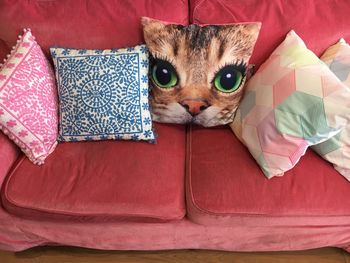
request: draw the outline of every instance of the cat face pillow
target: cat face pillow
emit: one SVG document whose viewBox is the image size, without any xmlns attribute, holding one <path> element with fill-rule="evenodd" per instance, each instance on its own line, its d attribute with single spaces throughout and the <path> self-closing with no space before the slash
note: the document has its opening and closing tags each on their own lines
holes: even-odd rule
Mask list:
<svg viewBox="0 0 350 263">
<path fill-rule="evenodd" d="M 248 61 L 252 53 L 260 29 L 261 23 L 248 23 L 225 25 L 208 25 L 202 26 L 193 24 L 188 26 L 169 24 L 161 21 L 143 17 L 142 21 L 145 41 L 151 54 L 150 76 L 152 113 L 154 121 L 170 123 L 193 123 L 208 127 L 225 124 L 233 121 L 233 117 L 241 98 L 246 77 Z"/>
</svg>

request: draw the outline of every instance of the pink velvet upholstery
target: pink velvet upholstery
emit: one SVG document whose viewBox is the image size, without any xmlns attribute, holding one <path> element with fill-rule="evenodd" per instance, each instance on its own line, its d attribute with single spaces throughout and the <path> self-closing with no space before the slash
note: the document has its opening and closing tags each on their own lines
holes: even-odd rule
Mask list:
<svg viewBox="0 0 350 263">
<path fill-rule="evenodd" d="M 350 184 L 331 165 L 313 152 L 309 150 L 296 166 L 281 178 L 267 179 L 250 154 L 234 135 L 229 127 L 214 128 L 208 129 L 193 126 L 188 135 L 189 139 L 187 147 L 188 168 L 187 179 L 187 200 L 188 216 L 195 222 L 208 225 L 221 225 L 232 226 L 242 223 L 250 225 L 300 225 L 308 226 L 312 225 L 343 224 L 350 222 Z"/>
<path fill-rule="evenodd" d="M 263 251 L 298 250 L 329 246 L 335 246 L 350 250 L 350 225 L 324 226 L 314 227 L 296 226 L 292 225 L 284 227 L 268 226 L 248 226 L 241 224 L 229 227 L 198 225 L 186 219 L 167 223 L 106 222 L 102 224 L 90 224 L 85 222 L 53 221 L 43 220 L 39 221 L 25 220 L 6 214 L 0 210 L 0 220 L 6 223 L 0 225 L 0 249 L 18 251 L 41 245 L 59 245 L 59 244 L 109 250 L 151 250 L 174 249 L 212 249 L 234 251 Z"/>
<path fill-rule="evenodd" d="M 3 204 L 7 210 L 14 214 L 28 217 L 35 216 L 38 220 L 47 217 L 59 219 L 91 220 L 101 222 L 109 220 L 127 220 L 147 222 L 152 221 L 177 220 L 182 218 L 185 214 L 184 184 L 185 148 L 185 126 L 165 125 L 157 124 L 156 129 L 158 136 L 157 145 L 146 142 L 116 141 L 64 143 L 60 144 L 43 166 L 34 165 L 24 157 L 19 162 L 8 177 L 7 183 L 2 189 Z"/>
<path fill-rule="evenodd" d="M 12 166 L 18 158 L 20 154 L 20 149 L 5 135 L 1 132 L 0 133 L 0 187 L 3 181 L 3 180 L 8 173 Z"/>
<path fill-rule="evenodd" d="M 9 208 L 15 213 L 22 204 L 26 209 L 20 210 L 22 214 L 34 216 L 39 212 L 48 215 L 51 210 L 60 211 L 64 214 L 91 215 L 111 217 L 115 219 L 120 217 L 124 220 L 130 216 L 155 218 L 165 220 L 182 218 L 184 211 L 184 192 L 183 188 L 184 166 L 184 131 L 179 128 L 169 129 L 173 132 L 168 136 L 165 128 L 165 135 L 160 131 L 166 143 L 166 138 L 174 139 L 177 145 L 172 148 L 166 144 L 162 147 L 162 138 L 157 146 L 146 144 L 141 145 L 130 142 L 119 142 L 112 144 L 107 143 L 84 145 L 60 145 L 58 152 L 47 162 L 51 164 L 41 168 L 31 166 L 26 160 L 22 160 L 11 177 L 11 182 L 17 182 L 18 178 L 25 180 L 31 178 L 30 181 L 9 184 L 14 187 L 6 194 L 16 205 L 6 202 Z M 140 22 L 140 16 L 148 16 L 184 24 L 188 23 L 188 4 L 183 1 L 175 1 L 169 0 L 160 2 L 139 0 L 135 1 L 88 1 L 84 0 L 72 1 L 64 0 L 62 1 L 0 1 L 0 43 L 4 46 L 11 46 L 15 44 L 18 35 L 24 28 L 31 28 L 43 50 L 47 52 L 50 46 L 55 45 L 78 48 L 100 49 L 132 46 L 142 42 L 142 32 Z M 86 180 L 84 184 L 75 184 L 80 174 L 81 169 L 91 177 L 95 172 L 93 164 L 99 169 L 101 174 L 108 176 L 107 180 L 115 183 L 103 184 L 104 187 L 94 187 L 97 192 L 90 190 L 97 183 L 92 180 Z M 109 157 L 109 165 L 117 162 L 124 165 L 112 172 L 111 165 L 101 168 L 100 163 L 102 155 Z M 173 174 L 161 169 L 155 170 L 155 164 L 162 160 L 165 165 L 171 163 Z M 53 189 L 59 195 L 52 198 L 47 198 L 47 194 Z M 67 196 L 72 187 L 78 185 L 78 190 L 74 189 L 76 196 Z M 165 160 L 164 152 L 171 148 L 173 152 L 169 155 L 169 159 Z M 145 158 L 135 161 L 135 154 L 145 154 Z M 98 205 L 112 195 L 115 199 L 110 200 L 103 206 Z M 85 155 L 84 163 L 79 166 L 75 164 L 82 158 L 81 154 Z M 91 206 L 87 210 L 84 200 L 91 200 Z M 40 184 L 43 191 L 39 191 L 38 182 L 39 175 L 43 180 Z M 85 199 L 79 196 L 80 192 L 84 192 Z M 61 188 L 57 187 L 58 182 L 62 183 Z M 65 162 L 61 156 L 68 158 Z M 87 190 L 91 195 L 85 195 Z M 66 185 L 67 180 L 72 183 Z M 24 191 L 16 187 L 23 187 Z M 110 187 L 109 192 L 105 189 Z M 119 145 L 114 147 L 109 145 Z M 83 169 L 88 164 L 87 169 Z M 111 173 L 106 173 L 110 169 Z M 17 195 L 18 191 L 22 194 Z"/>
<path fill-rule="evenodd" d="M 191 13 L 190 18 L 192 23 L 224 23 L 243 22 L 262 21 L 262 26 L 256 46 L 251 61 L 252 64 L 260 65 L 283 40 L 286 34 L 292 29 L 304 40 L 309 49 L 320 55 L 327 47 L 336 42 L 343 37 L 350 42 L 350 23 L 349 14 L 350 6 L 348 0 L 341 0 L 337 1 L 331 0 L 310 0 L 306 1 L 300 0 L 291 1 L 271 0 L 191 0 Z"/>
<path fill-rule="evenodd" d="M 184 192 L 175 187 L 177 195 L 157 189 L 158 193 L 169 197 L 156 197 L 152 183 L 160 180 L 152 173 L 172 173 L 173 165 L 170 158 L 160 170 L 151 165 L 147 169 L 147 176 L 152 182 L 145 181 L 141 176 L 146 170 L 142 168 L 145 163 L 131 163 L 129 157 L 120 154 L 114 159 L 117 173 L 106 176 L 112 181 L 104 183 L 101 190 L 110 189 L 108 193 L 119 204 L 114 206 L 97 187 L 91 187 L 91 182 L 80 179 L 83 184 L 65 183 L 66 178 L 78 180 L 80 176 L 53 171 L 45 175 L 55 178 L 51 183 L 41 171 L 29 169 L 29 163 L 23 160 L 12 173 L 5 190 L 1 183 L 19 153 L 13 144 L 0 133 L 0 183 L 3 195 L 11 192 L 11 200 L 16 200 L 21 207 L 5 200 L 6 208 L 19 215 L 9 213 L 0 205 L 0 249 L 18 251 L 40 245 L 66 245 L 105 249 L 134 250 L 196 248 L 247 251 L 297 250 L 328 246 L 338 246 L 350 251 L 350 225 L 346 205 L 349 201 L 340 198 L 347 198 L 345 180 L 331 172 L 330 177 L 336 181 L 330 185 L 325 173 L 330 169 L 328 164 L 310 152 L 306 156 L 305 165 L 301 162 L 296 174 L 289 174 L 282 178 L 287 182 L 271 181 L 276 190 L 269 186 L 246 150 L 235 139 L 231 139 L 231 131 L 219 127 L 215 132 L 221 146 L 216 155 L 233 152 L 234 156 L 221 156 L 221 160 L 211 152 L 217 149 L 213 142 L 213 130 L 197 130 L 196 148 L 192 147 L 197 167 L 203 173 L 203 177 L 196 177 L 196 188 L 192 186 L 201 205 L 207 205 L 206 210 L 222 199 L 222 203 L 217 209 L 217 222 L 210 222 L 214 215 L 200 210 L 198 216 L 189 201 L 188 207 L 191 218 L 206 225 L 194 223 L 185 218 L 168 222 L 146 222 L 145 217 L 123 219 L 126 212 L 120 205 L 123 200 L 130 201 L 128 209 L 142 211 L 135 203 L 141 200 L 123 196 L 112 196 L 122 192 L 127 194 L 127 189 L 120 189 L 133 182 L 129 170 L 144 184 L 139 197 L 148 192 L 154 199 L 170 205 L 166 207 L 156 206 L 147 199 L 140 201 L 149 206 L 141 208 L 143 213 L 153 213 L 154 219 L 168 213 L 171 204 L 177 204 L 176 213 L 183 209 Z M 2 49 L 13 45 L 23 27 L 30 27 L 45 50 L 52 45 L 87 48 L 106 48 L 135 45 L 143 40 L 138 18 L 142 15 L 184 24 L 189 22 L 189 6 L 186 0 L 169 0 L 159 1 L 139 0 L 133 1 L 43 0 L 21 1 L 0 0 L 0 56 L 5 55 Z M 318 54 L 341 36 L 349 39 L 350 22 L 348 18 L 350 7 L 345 0 L 306 1 L 302 0 L 294 1 L 266 0 L 189 0 L 191 8 L 190 17 L 197 23 L 216 23 L 261 20 L 264 24 L 252 62 L 260 64 L 278 44 L 292 26 L 305 39 L 310 48 Z M 180 149 L 184 144 L 176 144 L 184 139 L 184 131 L 178 127 L 159 128 L 159 145 L 153 145 L 131 142 L 114 142 L 122 151 L 130 156 L 132 148 L 139 154 L 138 146 L 146 151 L 153 147 L 170 147 L 149 157 L 154 165 L 157 155 L 159 165 L 166 159 L 170 149 Z M 90 143 L 82 147 L 78 145 L 73 152 L 68 151 L 69 145 L 59 145 L 57 151 L 61 158 L 71 160 L 78 158 L 88 162 L 90 153 L 82 148 L 96 149 L 101 146 Z M 308 184 L 301 186 L 300 182 L 305 178 L 299 172 L 303 167 L 305 174 L 316 177 L 310 170 L 317 165 L 320 177 L 316 179 L 319 190 Z M 103 150 L 98 157 L 98 161 L 88 163 L 89 166 L 78 168 L 92 174 L 94 166 L 100 173 L 106 154 Z M 73 186 L 86 194 L 69 200 L 69 189 L 64 186 Z M 164 187 L 175 186 L 172 177 L 160 178 Z M 55 152 L 48 159 L 52 167 L 65 166 L 50 160 L 60 160 Z M 44 184 L 56 193 L 61 203 L 55 201 Z M 242 173 L 235 176 L 230 165 L 236 165 Z M 248 184 L 255 189 L 261 198 L 254 197 L 252 189 L 248 190 Z M 206 184 L 211 195 L 205 194 L 205 190 L 197 187 Z M 233 214 L 240 211 L 247 214 L 235 215 L 236 224 L 232 224 Z M 61 193 L 54 188 L 53 181 L 66 192 Z M 266 213 L 256 216 L 246 216 L 255 211 Z M 253 177 L 260 181 L 261 187 L 251 182 Z M 237 190 L 236 180 L 246 183 Z M 74 210 L 85 213 L 82 217 L 73 214 Z M 239 193 L 231 193 L 227 186 L 233 187 Z M 92 223 L 92 219 L 98 220 L 109 219 L 104 222 Z M 83 156 L 68 156 L 79 152 L 84 152 Z M 233 200 L 238 194 L 246 200 Z M 53 209 L 62 209 L 68 213 L 64 217 L 60 211 Z M 108 204 L 102 207 L 97 203 L 102 200 Z M 178 184 L 181 176 L 177 174 L 174 179 Z M 114 152 L 106 142 L 106 151 Z M 130 189 L 135 190 L 142 185 L 132 185 Z M 202 133 L 208 133 L 208 144 Z M 332 196 L 336 189 L 330 187 L 339 187 L 339 192 Z M 75 162 L 70 171 L 78 169 Z M 307 207 L 313 210 L 315 216 L 307 211 Z M 228 212 L 227 217 L 220 214 L 224 210 Z M 301 193 L 306 200 L 293 194 Z M 217 165 L 228 160 L 224 167 Z M 122 171 L 119 165 L 130 169 Z M 290 194 L 285 190 L 287 186 L 291 188 Z M 81 207 L 83 201 L 90 206 Z M 238 147 L 231 152 L 228 147 Z M 300 214 L 293 218 L 292 212 Z M 116 177 L 124 179 L 118 183 Z M 210 154 L 214 160 L 207 160 Z M 178 135 L 182 140 L 174 140 Z M 208 173 L 202 166 L 208 167 Z M 43 194 L 35 190 L 44 190 Z M 242 163 L 237 166 L 237 159 Z M 178 200 L 174 203 L 165 201 Z M 330 199 L 322 198 L 323 194 Z M 182 177 L 185 169 L 183 165 Z M 270 216 L 280 214 L 284 216 Z"/>
<path fill-rule="evenodd" d="M 4 41 L 0 39 L 0 60 L 1 58 L 0 62 L 2 63 L 4 61 L 2 61 L 11 50 L 6 44 L 5 41 Z"/>
</svg>

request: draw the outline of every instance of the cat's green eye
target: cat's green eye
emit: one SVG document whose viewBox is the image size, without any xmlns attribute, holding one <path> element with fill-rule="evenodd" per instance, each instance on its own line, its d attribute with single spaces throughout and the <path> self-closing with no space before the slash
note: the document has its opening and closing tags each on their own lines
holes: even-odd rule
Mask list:
<svg viewBox="0 0 350 263">
<path fill-rule="evenodd" d="M 168 62 L 164 60 L 156 60 L 152 68 L 151 75 L 153 80 L 155 84 L 161 88 L 171 88 L 177 85 L 178 81 L 178 79 L 175 68 Z"/>
<path fill-rule="evenodd" d="M 240 86 L 243 79 L 243 75 L 241 71 L 237 69 L 237 67 L 230 65 L 231 66 L 226 66 L 221 69 L 215 76 L 214 81 L 214 85 L 216 89 L 222 92 L 226 93 L 230 93 L 238 89 Z"/>
</svg>

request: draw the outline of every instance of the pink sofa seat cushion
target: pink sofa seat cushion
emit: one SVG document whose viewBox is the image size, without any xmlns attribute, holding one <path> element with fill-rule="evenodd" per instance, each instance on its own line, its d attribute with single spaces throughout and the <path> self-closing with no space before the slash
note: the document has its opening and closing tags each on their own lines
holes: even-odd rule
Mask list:
<svg viewBox="0 0 350 263">
<path fill-rule="evenodd" d="M 82 142 L 59 144 L 56 151 L 49 157 L 43 166 L 34 165 L 24 158 L 18 164 L 9 175 L 5 186 L 2 190 L 2 198 L 5 209 L 14 214 L 26 217 L 72 219 L 100 221 L 110 220 L 149 221 L 179 220 L 185 215 L 184 184 L 185 149 L 185 126 L 165 125 L 158 124 L 156 129 L 159 136 L 156 145 L 145 142 L 117 141 Z"/>
<path fill-rule="evenodd" d="M 188 136 L 188 163 L 187 206 L 189 217 L 197 223 L 231 225 L 244 221 L 254 224 L 319 224 L 326 223 L 330 220 L 347 223 L 350 217 L 350 184 L 328 163 L 311 151 L 307 153 L 294 168 L 286 173 L 284 177 L 267 179 L 249 153 L 229 129 L 225 127 L 206 129 L 193 126 Z"/>
</svg>

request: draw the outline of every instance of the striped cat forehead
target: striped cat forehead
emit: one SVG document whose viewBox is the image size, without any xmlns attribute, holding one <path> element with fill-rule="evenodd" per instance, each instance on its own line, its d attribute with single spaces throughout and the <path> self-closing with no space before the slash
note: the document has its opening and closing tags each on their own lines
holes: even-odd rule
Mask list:
<svg viewBox="0 0 350 263">
<path fill-rule="evenodd" d="M 143 18 L 142 23 L 143 21 L 144 36 L 146 43 L 153 54 L 173 49 L 173 55 L 176 55 L 181 45 L 186 48 L 196 52 L 208 48 L 216 40 L 216 48 L 218 48 L 218 54 L 223 53 L 225 49 L 234 46 L 234 50 L 238 51 L 238 53 L 246 53 L 247 56 L 250 56 L 260 29 L 260 23 L 235 24 L 229 25 L 210 25 L 202 26 L 194 24 L 187 26 L 171 24 L 167 24 L 160 21 L 147 18 Z"/>
<path fill-rule="evenodd" d="M 224 31 L 222 27 L 216 26 L 206 26 L 202 27 L 198 25 L 194 25 L 186 26 L 178 26 L 177 28 L 181 33 L 179 34 L 183 34 L 185 39 L 188 44 L 189 48 L 194 49 L 198 48 L 199 49 L 208 47 L 214 37 L 220 37 L 220 32 Z"/>
</svg>

